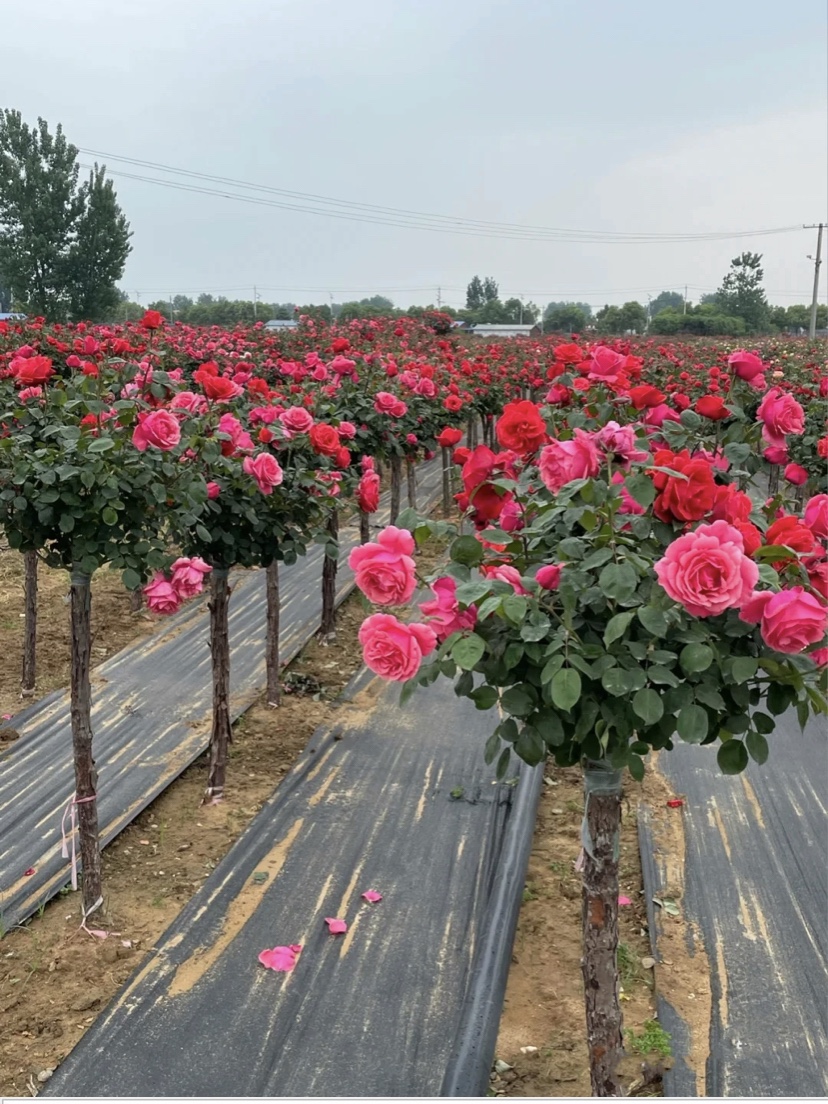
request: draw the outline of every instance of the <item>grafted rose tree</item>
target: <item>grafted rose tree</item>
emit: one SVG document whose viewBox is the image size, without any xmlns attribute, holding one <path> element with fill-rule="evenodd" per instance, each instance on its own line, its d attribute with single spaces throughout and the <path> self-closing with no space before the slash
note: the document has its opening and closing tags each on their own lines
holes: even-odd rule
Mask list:
<svg viewBox="0 0 828 1104">
<path fill-rule="evenodd" d="M 95 570 L 105 565 L 121 570 L 126 587 L 137 588 L 147 573 L 167 560 L 166 545 L 171 521 L 193 525 L 208 499 L 204 480 L 185 459 L 180 419 L 164 407 L 174 384 L 167 375 L 136 364 L 115 367 L 105 358 L 90 360 L 80 370 L 63 365 L 60 377 L 50 357 L 29 356 L 11 361 L 11 372 L 0 384 L 0 521 L 11 547 L 26 553 L 36 552 L 50 565 L 70 571 L 71 647 L 71 721 L 76 785 L 70 801 L 71 822 L 77 817 L 83 876 L 83 922 L 102 903 L 97 804 L 97 775 L 92 748 L 90 662 L 90 582 Z"/>
<path fill-rule="evenodd" d="M 480 709 L 499 711 L 483 754 L 503 780 L 513 755 L 534 766 L 551 756 L 560 766 L 582 765 L 585 785 L 582 869 L 585 1002 L 593 1095 L 616 1095 L 623 1036 L 617 970 L 618 850 L 622 773 L 641 781 L 650 751 L 670 751 L 678 741 L 716 746 L 718 766 L 726 775 L 742 772 L 750 760 L 764 764 L 772 753 L 775 718 L 793 706 L 803 726 L 811 712 L 826 713 L 826 547 L 828 495 L 811 499 L 802 517 L 780 512 L 778 501 L 759 507 L 731 481 L 710 448 L 683 455 L 657 446 L 658 429 L 640 417 L 625 424 L 603 420 L 602 408 L 609 402 L 602 383 L 593 401 L 573 413 L 569 425 L 526 401 L 507 405 L 496 427 L 500 453 L 481 445 L 470 453 L 463 469 L 464 491 L 460 500 L 477 532 L 454 539 L 447 568 L 432 584 L 434 599 L 422 605 L 423 623 L 406 624 L 385 611 L 372 614 L 360 629 L 366 664 L 379 675 L 404 682 L 403 702 L 415 688 L 445 676 Z M 414 590 L 414 543 L 428 539 L 433 522 L 406 517 L 414 536 L 392 528 L 354 555 L 358 586 L 379 606 L 403 602 Z M 628 398 L 610 408 L 629 412 Z"/>
<path fill-rule="evenodd" d="M 195 376 L 204 393 L 183 392 L 176 397 L 175 404 L 196 411 L 201 420 L 189 444 L 206 481 L 208 499 L 204 514 L 177 529 L 176 538 L 189 563 L 203 564 L 210 576 L 210 637 L 213 690 L 213 717 L 210 747 L 210 760 L 205 800 L 220 800 L 225 790 L 228 749 L 232 734 L 230 713 L 229 572 L 234 567 L 263 567 L 267 574 L 267 698 L 272 705 L 279 705 L 279 604 L 278 563 L 294 563 L 328 519 L 339 473 L 331 467 L 332 436 L 303 409 L 263 404 L 260 390 L 243 397 L 240 383 L 232 393 L 221 381 L 231 382 L 230 378 L 199 369 Z M 171 578 L 162 572 L 146 590 L 149 607 L 172 613 L 181 597 L 173 564 Z M 232 399 L 234 414 L 226 406 Z"/>
</svg>

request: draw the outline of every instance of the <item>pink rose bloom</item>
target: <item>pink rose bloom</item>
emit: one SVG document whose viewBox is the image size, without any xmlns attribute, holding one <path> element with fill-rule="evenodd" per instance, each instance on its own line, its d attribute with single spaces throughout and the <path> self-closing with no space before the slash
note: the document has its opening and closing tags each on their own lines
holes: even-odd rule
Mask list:
<svg viewBox="0 0 828 1104">
<path fill-rule="evenodd" d="M 779 465 L 787 464 L 788 460 L 788 451 L 786 447 L 770 446 L 764 450 L 764 459 L 770 463 Z"/>
<path fill-rule="evenodd" d="M 619 376 L 626 364 L 626 357 L 605 346 L 598 346 L 590 352 L 590 366 L 587 374 L 589 379 L 600 382 L 613 383 L 617 381 Z"/>
<path fill-rule="evenodd" d="M 283 480 L 283 471 L 273 455 L 267 452 L 263 452 L 254 457 L 245 457 L 242 467 L 245 473 L 254 477 L 262 494 L 270 495 L 273 488 L 280 485 Z"/>
<path fill-rule="evenodd" d="M 214 481 L 207 482 L 208 499 L 213 500 L 218 498 L 221 490 L 219 484 Z"/>
<path fill-rule="evenodd" d="M 172 571 L 171 584 L 182 600 L 190 599 L 203 591 L 204 581 L 204 576 L 211 571 L 212 567 L 199 557 L 183 557 L 176 560 L 172 565 Z"/>
<path fill-rule="evenodd" d="M 806 646 L 822 641 L 828 624 L 828 608 L 800 585 L 777 592 L 765 591 L 753 593 L 740 611 L 740 619 L 748 623 L 759 623 L 762 637 L 771 649 L 786 654 L 797 654 L 805 650 Z"/>
<path fill-rule="evenodd" d="M 554 440 L 542 449 L 539 458 L 539 471 L 544 484 L 554 495 L 566 484 L 576 479 L 594 477 L 600 471 L 600 454 L 591 435 L 580 429 L 576 429 L 574 439 L 567 441 Z"/>
<path fill-rule="evenodd" d="M 696 458 L 700 457 L 704 459 L 709 463 L 717 470 L 724 472 L 728 471 L 730 467 L 730 462 L 721 450 L 717 450 L 713 452 L 704 448 L 699 448 L 693 454 Z"/>
<path fill-rule="evenodd" d="M 738 350 L 728 357 L 728 364 L 733 370 L 736 376 L 748 382 L 752 381 L 766 370 L 766 366 L 758 356 L 744 350 Z"/>
<path fill-rule="evenodd" d="M 416 394 L 426 398 L 433 398 L 436 393 L 436 387 L 432 379 L 428 377 L 422 377 L 417 383 L 413 389 Z"/>
<path fill-rule="evenodd" d="M 428 624 L 434 631 L 438 641 L 442 641 L 455 632 L 473 629 L 477 621 L 477 607 L 471 606 L 465 611 L 460 610 L 456 597 L 456 580 L 447 576 L 436 580 L 430 587 L 436 596 L 434 600 L 420 603 L 420 610 L 429 620 Z"/>
<path fill-rule="evenodd" d="M 147 606 L 151 611 L 160 614 L 171 614 L 177 611 L 181 603 L 181 597 L 172 584 L 161 572 L 157 572 L 153 577 L 150 583 L 143 587 L 143 592 Z"/>
<path fill-rule="evenodd" d="M 180 426 L 176 417 L 166 409 L 161 409 L 146 413 L 138 414 L 138 423 L 133 431 L 132 442 L 136 449 L 143 452 L 149 447 L 153 447 L 163 451 L 168 451 L 174 448 L 179 443 L 181 435 Z"/>
<path fill-rule="evenodd" d="M 694 616 L 707 617 L 719 614 L 730 608 L 739 608 L 748 600 L 759 577 L 758 566 L 745 555 L 743 537 L 739 530 L 724 521 L 714 521 L 680 537 L 669 545 L 663 558 L 656 562 L 654 567 L 659 583 L 669 596 L 682 605 Z"/>
<path fill-rule="evenodd" d="M 398 418 L 403 416 L 407 411 L 407 405 L 401 400 L 391 393 L 381 391 L 375 396 L 374 409 L 381 414 L 386 414 L 392 417 Z"/>
<path fill-rule="evenodd" d="M 642 420 L 645 425 L 661 428 L 665 420 L 680 422 L 680 416 L 675 410 L 663 403 L 654 407 L 648 408 L 644 413 Z"/>
<path fill-rule="evenodd" d="M 593 435 L 593 439 L 603 452 L 605 456 L 612 457 L 615 461 L 628 465 L 633 461 L 642 461 L 647 459 L 648 453 L 636 447 L 639 443 L 632 425 L 621 426 L 616 421 L 608 421 L 598 432 Z"/>
<path fill-rule="evenodd" d="M 509 533 L 517 532 L 524 528 L 524 524 L 523 515 L 519 504 L 512 499 L 506 500 L 498 520 L 500 528 Z"/>
<path fill-rule="evenodd" d="M 787 434 L 803 434 L 805 424 L 803 407 L 789 394 L 784 393 L 778 388 L 772 388 L 765 396 L 757 411 L 757 419 L 763 423 L 762 432 L 763 439 L 770 445 L 784 448 L 786 444 L 785 438 Z"/>
<path fill-rule="evenodd" d="M 543 565 L 537 572 L 535 578 L 541 588 L 548 590 L 556 590 L 559 586 L 561 575 L 563 565 L 557 564 Z"/>
<path fill-rule="evenodd" d="M 340 437 L 344 440 L 350 440 L 354 438 L 356 434 L 356 427 L 350 421 L 341 421 L 337 427 Z"/>
<path fill-rule="evenodd" d="M 227 456 L 240 452 L 252 452 L 254 448 L 252 439 L 237 417 L 230 413 L 226 413 L 219 418 L 218 430 L 229 437 L 230 441 L 222 443 L 222 453 Z"/>
<path fill-rule="evenodd" d="M 806 469 L 795 463 L 789 463 L 784 470 L 784 476 L 785 480 L 795 486 L 803 486 L 808 480 L 808 473 Z"/>
<path fill-rule="evenodd" d="M 363 472 L 373 471 L 375 466 L 374 458 L 369 456 L 363 456 L 360 462 L 360 467 Z"/>
<path fill-rule="evenodd" d="M 309 412 L 303 407 L 297 406 L 292 406 L 280 413 L 278 417 L 285 429 L 292 433 L 307 433 L 313 425 L 313 418 Z"/>
<path fill-rule="evenodd" d="M 487 578 L 500 580 L 512 586 L 516 594 L 521 595 L 526 595 L 530 593 L 523 585 L 520 574 L 517 569 L 509 565 L 501 565 L 497 566 L 482 566 L 481 573 Z"/>
<path fill-rule="evenodd" d="M 329 364 L 329 368 L 339 375 L 345 375 L 352 374 L 356 366 L 356 362 L 348 358 L 338 354 Z"/>
<path fill-rule="evenodd" d="M 204 413 L 208 408 L 208 404 L 204 395 L 198 394 L 191 391 L 181 391 L 174 396 L 170 404 L 171 409 L 184 411 L 196 414 Z"/>
<path fill-rule="evenodd" d="M 378 536 L 376 543 L 368 543 L 354 548 L 350 553 L 348 562 L 355 575 L 356 584 L 369 600 L 379 605 L 398 605 L 408 601 L 414 591 L 416 582 L 414 561 L 411 557 L 414 547 L 414 539 L 409 531 L 388 525 Z"/>
<path fill-rule="evenodd" d="M 804 523 L 819 541 L 828 539 L 828 494 L 818 494 L 809 499 L 805 506 L 803 518 Z"/>
<path fill-rule="evenodd" d="M 810 657 L 818 668 L 822 668 L 828 666 L 828 648 L 820 648 L 808 653 Z"/>
<path fill-rule="evenodd" d="M 18 394 L 18 399 L 24 401 L 33 398 L 40 398 L 43 394 L 43 387 L 36 385 L 22 389 Z"/>
<path fill-rule="evenodd" d="M 406 681 L 416 674 L 423 657 L 431 653 L 436 645 L 436 635 L 429 626 L 417 623 L 405 624 L 390 614 L 376 613 L 365 620 L 359 631 L 358 638 L 363 648 L 363 659 L 367 667 L 381 677 L 395 681 Z"/>
</svg>

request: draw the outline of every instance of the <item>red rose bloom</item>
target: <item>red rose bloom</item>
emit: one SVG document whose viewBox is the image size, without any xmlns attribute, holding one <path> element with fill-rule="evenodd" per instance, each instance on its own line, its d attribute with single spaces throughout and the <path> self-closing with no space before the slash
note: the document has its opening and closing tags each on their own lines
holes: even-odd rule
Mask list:
<svg viewBox="0 0 828 1104">
<path fill-rule="evenodd" d="M 445 427 L 436 439 L 439 446 L 446 448 L 453 448 L 462 438 L 462 431 L 452 427 Z"/>
<path fill-rule="evenodd" d="M 311 446 L 317 454 L 328 456 L 335 459 L 342 445 L 338 432 L 333 426 L 325 423 L 318 423 L 311 427 L 309 434 Z"/>
<path fill-rule="evenodd" d="M 661 450 L 655 454 L 654 463 L 658 466 L 670 468 L 685 475 L 685 479 L 675 478 L 660 472 L 654 473 L 654 483 L 659 493 L 653 505 L 654 514 L 664 522 L 676 521 L 684 522 L 701 520 L 711 511 L 716 500 L 717 490 L 710 464 L 702 458 L 692 459 L 687 449 L 676 455 L 669 450 Z"/>
<path fill-rule="evenodd" d="M 784 545 L 796 553 L 810 553 L 815 549 L 816 542 L 812 531 L 797 518 L 792 516 L 785 516 L 773 523 L 768 529 L 765 536 L 765 545 Z M 784 564 L 784 560 L 779 562 Z"/>
<path fill-rule="evenodd" d="M 33 356 L 29 358 L 19 357 L 13 360 L 10 367 L 13 375 L 17 382 L 24 386 L 30 386 L 46 382 L 54 373 L 51 359 L 44 356 Z"/>
<path fill-rule="evenodd" d="M 152 310 L 147 310 L 141 320 L 141 324 L 145 329 L 152 330 L 159 328 L 164 324 L 164 318 L 160 312 Z"/>
<path fill-rule="evenodd" d="M 655 387 L 648 385 L 635 386 L 628 391 L 628 396 L 632 404 L 636 410 L 640 410 L 658 406 L 664 402 L 665 395 Z"/>
<path fill-rule="evenodd" d="M 534 452 L 545 442 L 547 434 L 545 424 L 538 408 L 534 403 L 525 400 L 505 405 L 501 417 L 497 420 L 496 430 L 498 441 L 505 448 L 520 454 Z"/>
<path fill-rule="evenodd" d="M 730 412 L 720 397 L 711 395 L 707 395 L 700 398 L 695 405 L 695 411 L 701 416 L 713 421 L 723 420 L 729 416 Z"/>
</svg>

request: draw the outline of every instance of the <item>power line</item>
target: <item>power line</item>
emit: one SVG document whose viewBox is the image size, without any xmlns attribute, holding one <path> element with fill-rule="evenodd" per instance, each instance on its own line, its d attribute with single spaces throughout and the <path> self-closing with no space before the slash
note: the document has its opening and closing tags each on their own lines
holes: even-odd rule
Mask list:
<svg viewBox="0 0 828 1104">
<path fill-rule="evenodd" d="M 273 187 L 171 166 L 160 163 L 84 149 L 85 154 L 103 157 L 121 163 L 231 187 L 283 197 L 282 201 L 231 193 L 222 190 L 115 170 L 114 175 L 175 189 L 267 206 L 359 222 L 472 236 L 541 241 L 547 240 L 604 244 L 649 244 L 688 241 L 710 241 L 771 235 L 802 229 L 801 225 L 740 231 L 671 234 L 655 233 L 622 233 L 609 231 L 579 230 L 477 220 L 363 203 Z M 288 204 L 284 199 L 299 200 Z M 322 208 L 308 204 L 325 204 Z"/>
</svg>

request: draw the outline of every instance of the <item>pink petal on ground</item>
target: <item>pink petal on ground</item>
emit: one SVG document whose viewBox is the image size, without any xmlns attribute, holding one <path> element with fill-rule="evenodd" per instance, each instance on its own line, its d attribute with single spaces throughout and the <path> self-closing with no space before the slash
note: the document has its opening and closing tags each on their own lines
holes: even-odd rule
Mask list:
<svg viewBox="0 0 828 1104">
<path fill-rule="evenodd" d="M 341 919 L 337 918 L 325 918 L 325 922 L 328 926 L 330 934 L 341 934 L 347 932 L 347 923 Z"/>
<path fill-rule="evenodd" d="M 293 969 L 299 954 L 302 949 L 301 945 L 287 945 L 264 950 L 258 955 L 259 962 L 264 966 L 275 971 L 287 972 Z"/>
<path fill-rule="evenodd" d="M 2 714 L 2 720 L 5 721 L 12 719 L 12 714 L 8 713 L 4 714 Z"/>
<path fill-rule="evenodd" d="M 381 894 L 373 890 L 370 890 L 362 893 L 361 897 L 370 903 L 377 903 L 383 899 Z"/>
<path fill-rule="evenodd" d="M 31 876 L 35 874 L 36 872 L 36 868 L 32 867 L 30 867 L 24 872 L 24 876 Z"/>
<path fill-rule="evenodd" d="M 625 896 L 618 896 L 618 902 L 619 906 L 628 906 L 632 904 L 631 899 Z"/>
</svg>

